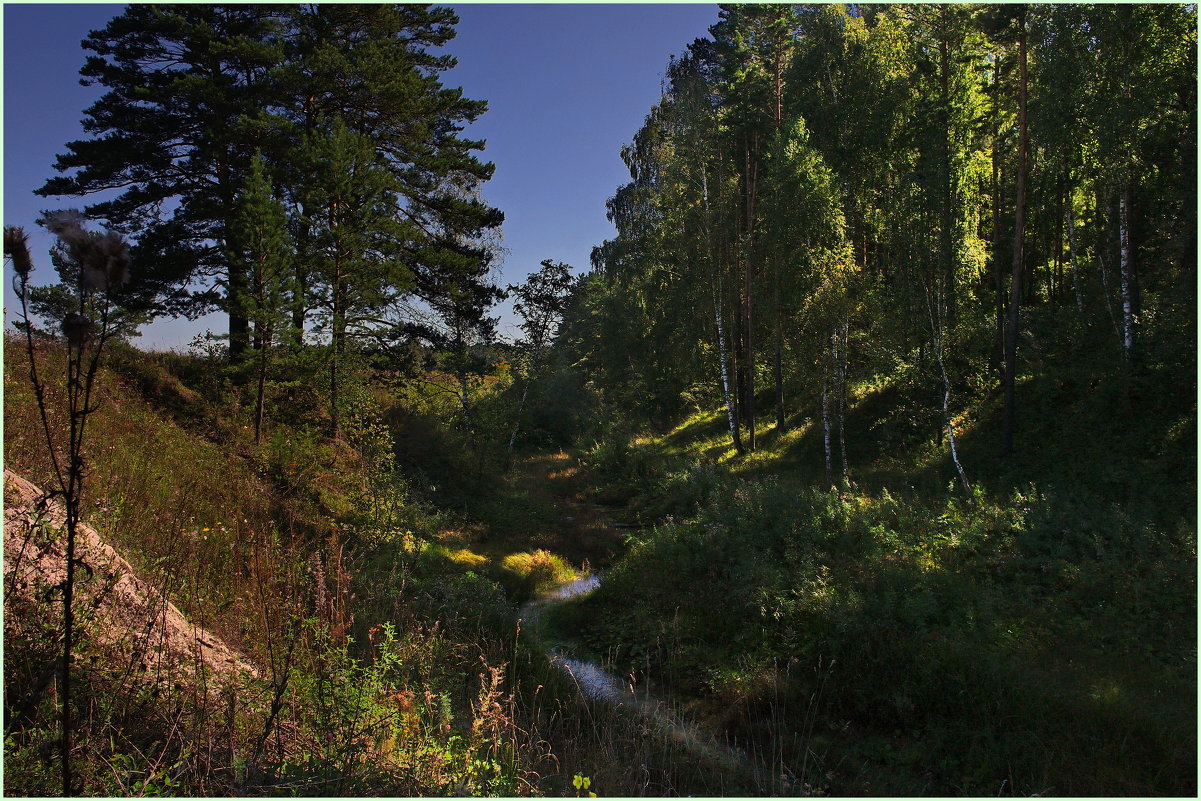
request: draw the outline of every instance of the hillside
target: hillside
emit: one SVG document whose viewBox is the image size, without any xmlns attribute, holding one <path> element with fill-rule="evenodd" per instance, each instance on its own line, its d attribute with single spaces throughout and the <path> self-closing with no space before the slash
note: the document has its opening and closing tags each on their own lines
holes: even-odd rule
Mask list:
<svg viewBox="0 0 1201 801">
<path fill-rule="evenodd" d="M 5 437 L 5 795 L 748 796 L 1197 796 L 1197 8 L 1190 4 L 721 4 L 704 36 L 684 39 L 629 118 L 634 45 L 653 21 L 697 20 L 674 7 L 481 7 L 463 56 L 494 65 L 487 100 L 453 84 L 458 9 L 400 4 L 129 5 L 86 36 L 82 84 L 98 92 L 44 177 L 20 190 L 81 208 L 30 209 L 6 224 Z M 529 159 L 472 136 L 493 100 Z M 57 41 L 77 20 L 30 6 L 12 19 Z M 165 325 L 195 338 L 160 352 L 133 343 Z M 629 181 L 599 189 L 600 164 L 618 153 Z M 630 138 L 621 148 L 601 134 L 617 118 Z M 607 59 L 601 92 L 580 74 Z M 596 220 L 571 210 L 566 199 L 590 198 Z M 532 69 L 533 56 L 559 60 L 549 76 Z"/>
<path fill-rule="evenodd" d="M 523 633 L 518 604 L 594 567 L 607 567 L 625 547 L 587 499 L 590 484 L 566 453 L 522 456 L 510 477 L 478 477 L 459 433 L 436 420 L 441 390 L 378 394 L 354 441 L 328 441 L 311 429 L 274 423 L 271 439 L 257 446 L 247 428 L 216 383 L 187 384 L 220 368 L 202 357 L 142 353 L 119 345 L 97 379 L 101 399 L 86 444 L 87 481 L 78 555 L 89 568 L 77 596 L 76 687 L 83 694 L 75 737 L 78 792 L 100 794 L 333 792 L 349 794 L 560 794 L 577 773 L 624 794 L 673 787 L 708 793 L 746 780 L 744 766 L 718 763 L 698 771 L 688 744 L 579 693 L 571 676 L 553 665 L 528 624 Z M 61 600 L 18 583 L 31 569 L 26 546 L 20 571 L 6 575 L 6 793 L 54 794 L 58 776 L 45 750 L 56 734 L 56 652 L 61 660 Z M 6 456 L 13 514 L 39 503 L 25 475 L 54 486 L 20 339 L 9 338 L 5 361 Z M 63 351 L 44 343 L 37 350 L 54 437 L 60 437 Z M 49 515 L 33 531 L 50 564 L 36 581 L 52 583 L 63 548 L 62 516 Z M 160 629 L 124 601 L 125 586 L 154 599 L 173 622 Z M 193 658 L 229 647 L 244 670 Z M 12 527 L 18 551 L 29 529 Z M 106 564 L 122 565 L 110 581 Z"/>
</svg>

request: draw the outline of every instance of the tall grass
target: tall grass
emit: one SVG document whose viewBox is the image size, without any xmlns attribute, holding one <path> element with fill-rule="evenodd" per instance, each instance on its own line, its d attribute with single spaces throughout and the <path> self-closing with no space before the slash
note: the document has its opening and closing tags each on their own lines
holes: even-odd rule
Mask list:
<svg viewBox="0 0 1201 801">
<path fill-rule="evenodd" d="M 759 481 L 720 492 L 686 521 L 661 525 L 639 540 L 580 612 L 593 650 L 613 652 L 618 669 L 644 673 L 690 695 L 744 711 L 725 722 L 756 742 L 781 741 L 761 724 L 782 698 L 799 710 L 820 695 L 820 714 L 812 732 L 793 727 L 796 742 L 783 748 L 785 764 L 795 773 L 815 754 L 828 764 L 843 763 L 833 786 L 845 792 L 982 794 L 995 792 L 1084 794 L 1108 792 L 1189 793 L 1195 780 L 1195 631 L 1188 630 L 1195 593 L 1190 532 L 1139 527 L 1116 510 L 1094 510 L 1090 527 L 1037 492 L 936 503 L 884 493 L 819 492 Z M 1064 536 L 1068 518 L 1077 519 L 1074 535 Z"/>
<path fill-rule="evenodd" d="M 187 388 L 168 361 L 152 360 L 98 375 L 102 401 L 87 452 L 87 520 L 130 559 L 137 573 L 199 623 L 242 652 L 259 673 L 217 680 L 205 673 L 129 669 L 129 639 L 112 644 L 85 629 L 77 652 L 82 690 L 76 754 L 82 792 L 103 795 L 200 793 L 218 796 L 243 793 L 528 794 L 533 788 L 529 766 L 544 758 L 539 746 L 510 724 L 516 709 L 503 697 L 511 649 L 500 644 L 511 629 L 512 608 L 496 583 L 423 552 L 448 520 L 410 501 L 404 480 L 381 464 L 379 428 L 369 420 L 348 420 L 348 443 L 328 442 L 277 422 L 270 440 L 257 449 L 244 431 L 222 422 L 222 403 Z M 52 793 L 52 684 L 41 679 L 53 665 L 57 629 L 50 603 L 34 592 L 5 594 L 6 761 L 5 790 L 12 795 Z M 5 360 L 5 465 L 43 484 L 50 473 L 19 351 L 9 348 Z M 47 344 L 41 354 L 52 367 L 62 352 Z"/>
</svg>

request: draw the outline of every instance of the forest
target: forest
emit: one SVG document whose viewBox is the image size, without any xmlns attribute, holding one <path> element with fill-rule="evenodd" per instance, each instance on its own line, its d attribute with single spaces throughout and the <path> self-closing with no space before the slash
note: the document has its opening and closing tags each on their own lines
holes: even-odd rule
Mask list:
<svg viewBox="0 0 1201 801">
<path fill-rule="evenodd" d="M 444 81 L 456 61 L 454 10 L 428 5 L 130 5 L 83 41 L 82 81 L 104 89 L 37 194 L 80 201 L 32 220 L 5 220 L 4 463 L 4 794 L 12 796 L 1196 796 L 1197 17 L 1195 4 L 936 4 L 719 5 L 708 34 L 665 62 L 661 95 L 620 153 L 629 175 L 605 207 L 614 232 L 583 266 L 546 258 L 521 281 L 502 281 L 504 211 L 484 200 L 495 167 L 467 132 L 489 107 Z M 137 348 L 139 326 L 220 312 L 225 326 L 176 351 Z M 521 335 L 501 336 L 499 303 L 508 299 Z M 52 251 L 37 253 L 34 225 L 54 238 Z"/>
</svg>

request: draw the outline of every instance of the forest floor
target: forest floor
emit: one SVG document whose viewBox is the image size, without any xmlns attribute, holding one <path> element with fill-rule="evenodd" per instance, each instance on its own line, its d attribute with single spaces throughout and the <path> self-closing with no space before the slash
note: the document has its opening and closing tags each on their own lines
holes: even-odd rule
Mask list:
<svg viewBox="0 0 1201 801">
<path fill-rule="evenodd" d="M 627 521 L 632 512 L 624 505 L 599 503 L 584 468 L 569 454 L 562 452 L 529 456 L 514 468 L 513 483 L 531 498 L 558 511 L 558 525 L 550 532 L 537 537 L 537 544 L 582 567 L 583 575 L 549 589 L 523 604 L 519 613 L 524 629 L 584 697 L 611 706 L 617 714 L 625 713 L 656 731 L 694 759 L 737 777 L 760 793 L 806 794 L 800 785 L 794 786 L 786 776 L 774 776 L 772 771 L 733 742 L 719 729 L 704 722 L 712 716 L 698 714 L 699 707 L 669 692 L 654 690 L 636 675 L 619 676 L 603 656 L 593 653 L 570 625 L 554 613 L 562 607 L 586 596 L 601 584 L 603 574 L 626 549 L 624 531 L 639 524 Z"/>
</svg>

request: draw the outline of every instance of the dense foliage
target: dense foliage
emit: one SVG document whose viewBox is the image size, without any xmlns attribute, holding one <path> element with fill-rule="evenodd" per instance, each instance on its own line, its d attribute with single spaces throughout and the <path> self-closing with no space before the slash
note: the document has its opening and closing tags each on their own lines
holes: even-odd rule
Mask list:
<svg viewBox="0 0 1201 801">
<path fill-rule="evenodd" d="M 965 415 L 965 398 L 1000 378 L 1007 388 L 1003 419 L 991 437 L 1016 428 L 1018 450 L 1034 446 L 1022 384 L 1052 356 L 1089 364 L 1094 381 L 1149 371 L 1166 380 L 1193 360 L 1195 277 L 1196 16 L 1194 8 L 1172 5 L 1096 6 L 726 6 L 712 32 L 669 65 L 664 94 L 623 154 L 633 178 L 608 203 L 618 235 L 593 253 L 597 272 L 580 295 L 572 318 L 576 364 L 585 364 L 604 399 L 661 427 L 686 410 L 689 398 L 726 406 L 732 446 L 754 451 L 767 406 L 779 433 L 799 416 L 820 417 L 827 434 L 827 474 L 848 470 L 845 416 L 849 382 L 890 375 L 905 364 L 929 390 L 929 433 L 949 440 L 978 423 Z"/>
<path fill-rule="evenodd" d="M 608 202 L 617 236 L 594 250 L 594 272 L 582 281 L 558 344 L 574 386 L 591 393 L 605 425 L 584 432 L 584 459 L 610 500 L 631 501 L 649 528 L 630 533 L 630 549 L 593 596 L 559 613 L 614 669 L 692 698 L 799 782 L 847 794 L 1195 793 L 1196 7 L 1180 5 L 901 5 L 723 6 L 719 23 L 668 66 L 663 95 L 623 153 L 632 178 Z"/>
<path fill-rule="evenodd" d="M 718 23 L 667 66 L 663 94 L 622 154 L 632 177 L 607 203 L 617 236 L 595 248 L 588 275 L 552 260 L 503 292 L 490 278 L 502 215 L 479 198 L 491 170 L 459 134 L 485 107 L 440 84 L 455 20 L 450 10 L 411 5 L 131 6 L 86 40 L 85 77 L 107 87 L 43 193 L 120 192 L 86 210 L 46 215 L 60 285 L 31 287 L 36 260 L 20 227 L 4 231 L 25 321 L 4 343 L 5 465 L 50 491 L 33 500 L 15 477 L 5 485 L 5 791 L 10 794 L 683 795 L 1196 795 L 1196 7 L 1191 5 L 744 5 L 722 6 Z M 198 338 L 188 353 L 144 354 L 120 340 L 150 315 L 199 313 L 217 306 L 229 315 L 229 336 Z M 119 624 L 104 609 L 119 578 L 72 549 L 96 535 L 123 553 L 153 601 Z M 524 338 L 498 344 L 490 307 L 511 294 Z M 161 638 L 170 604 L 201 628 Z M 230 665 L 203 661 L 205 636 L 231 648 Z"/>
</svg>

